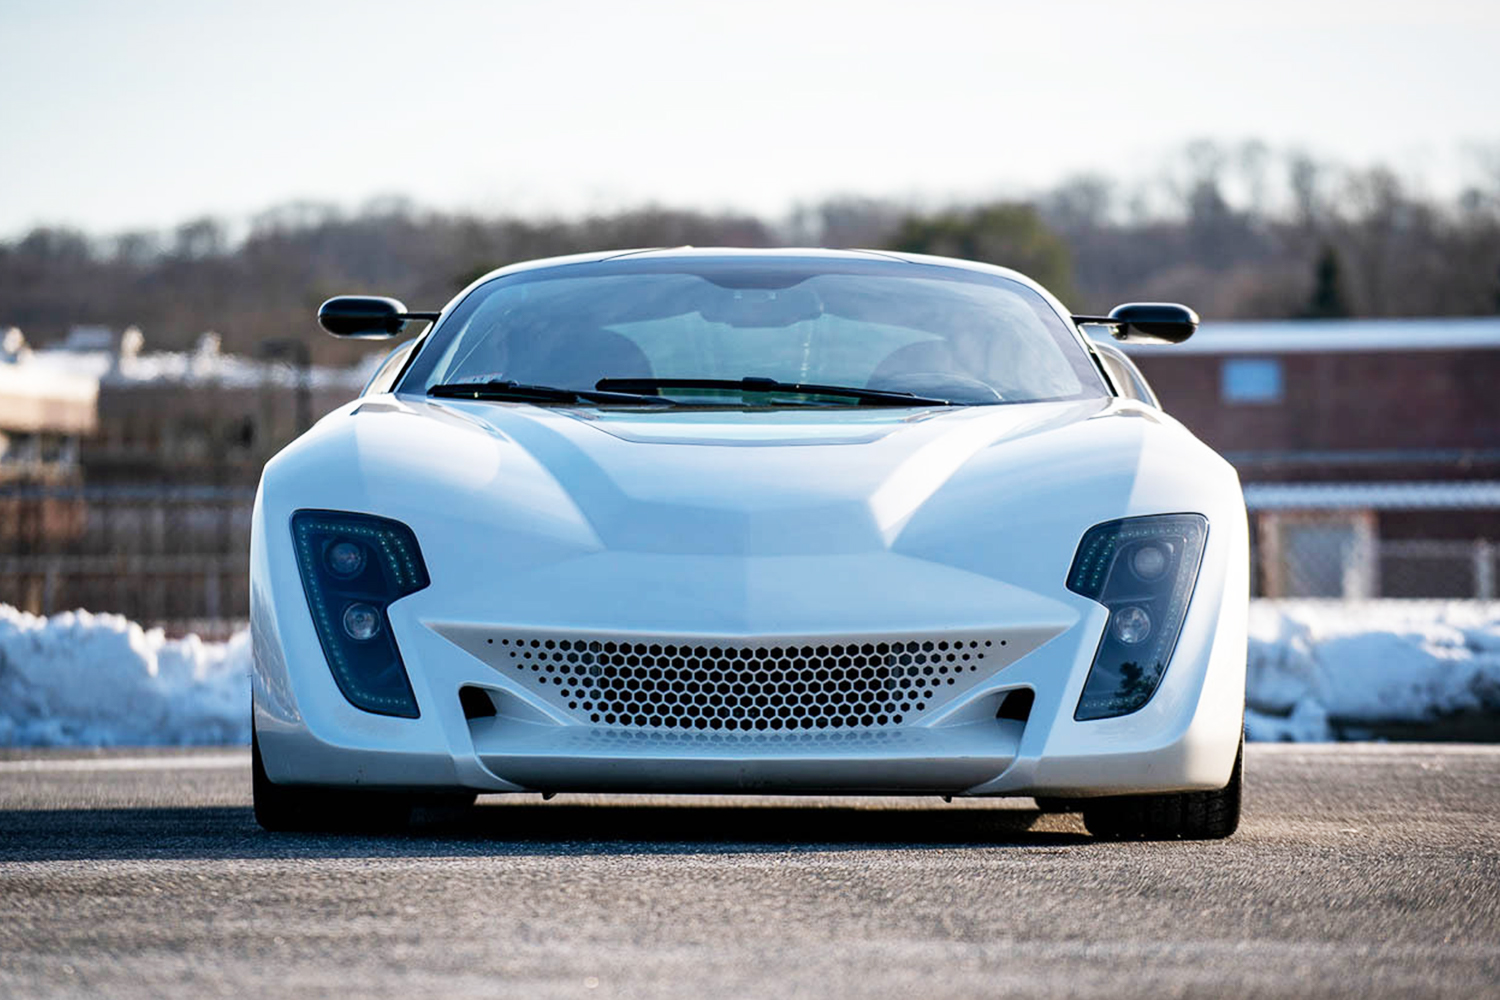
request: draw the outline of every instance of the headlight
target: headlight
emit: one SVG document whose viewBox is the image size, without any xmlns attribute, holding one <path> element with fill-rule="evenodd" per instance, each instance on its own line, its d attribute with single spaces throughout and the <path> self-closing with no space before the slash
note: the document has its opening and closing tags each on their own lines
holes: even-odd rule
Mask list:
<svg viewBox="0 0 1500 1000">
<path fill-rule="evenodd" d="M 1080 721 L 1125 715 L 1141 708 L 1151 698 L 1167 668 L 1194 588 L 1208 528 L 1207 519 L 1197 514 L 1174 514 L 1125 519 L 1097 525 L 1084 534 L 1067 581 L 1068 589 L 1103 604 L 1111 614 L 1073 718 Z"/>
<path fill-rule="evenodd" d="M 429 585 L 429 579 L 415 538 L 410 529 L 396 521 L 367 515 L 322 511 L 299 511 L 292 516 L 292 530 L 302 582 L 322 648 L 338 687 L 353 706 L 375 713 L 414 718 L 420 714 L 404 666 L 390 629 L 386 609 L 394 601 Z"/>
</svg>

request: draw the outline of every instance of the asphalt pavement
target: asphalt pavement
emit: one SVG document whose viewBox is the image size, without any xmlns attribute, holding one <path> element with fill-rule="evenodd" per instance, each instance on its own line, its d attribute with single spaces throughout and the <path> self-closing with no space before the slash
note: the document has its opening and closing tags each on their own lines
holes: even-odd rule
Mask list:
<svg viewBox="0 0 1500 1000">
<path fill-rule="evenodd" d="M 249 807 L 249 757 L 241 751 L 0 752 L 0 996 L 216 996 L 529 997 L 1272 997 L 1500 997 L 1500 746 L 1345 745 L 1248 747 L 1246 815 L 1239 835 L 1220 843 L 1104 843 L 1089 839 L 1076 816 L 1039 815 L 1028 800 L 842 799 L 534 796 L 490 797 L 461 817 L 427 814 L 407 833 L 381 837 L 267 835 L 255 827 Z"/>
</svg>

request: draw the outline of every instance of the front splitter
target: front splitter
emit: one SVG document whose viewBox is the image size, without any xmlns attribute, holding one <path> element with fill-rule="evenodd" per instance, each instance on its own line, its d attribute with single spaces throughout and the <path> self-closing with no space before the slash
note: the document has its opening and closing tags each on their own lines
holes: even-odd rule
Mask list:
<svg viewBox="0 0 1500 1000">
<path fill-rule="evenodd" d="M 635 792 L 829 794 L 955 794 L 994 779 L 1007 769 L 1017 754 L 1023 724 L 1008 719 L 934 728 L 890 729 L 886 731 L 757 735 L 638 730 L 536 724 L 502 716 L 470 721 L 478 761 L 495 777 L 531 790 L 554 792 Z"/>
</svg>

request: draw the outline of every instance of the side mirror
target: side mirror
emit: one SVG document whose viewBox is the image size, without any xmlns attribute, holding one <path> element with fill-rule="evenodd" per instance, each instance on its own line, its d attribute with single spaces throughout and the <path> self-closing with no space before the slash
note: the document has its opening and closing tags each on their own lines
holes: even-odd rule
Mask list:
<svg viewBox="0 0 1500 1000">
<path fill-rule="evenodd" d="M 1172 303 L 1130 303 L 1120 305 L 1111 310 L 1109 317 L 1116 324 L 1112 332 L 1115 339 L 1129 343 L 1182 343 L 1191 337 L 1201 321 L 1195 311 L 1183 305 Z"/>
<path fill-rule="evenodd" d="M 1183 305 L 1172 303 L 1131 303 L 1120 305 L 1111 310 L 1107 317 L 1073 316 L 1074 322 L 1080 325 L 1100 325 L 1109 326 L 1114 339 L 1128 343 L 1159 344 L 1178 344 L 1190 338 L 1198 327 L 1200 320 L 1195 311 Z"/>
<path fill-rule="evenodd" d="M 329 333 L 335 336 L 356 339 L 385 339 L 398 335 L 408 320 L 420 320 L 435 321 L 440 314 L 435 312 L 408 312 L 404 304 L 394 298 L 371 296 L 338 296 L 323 302 L 318 311 L 318 323 Z"/>
</svg>

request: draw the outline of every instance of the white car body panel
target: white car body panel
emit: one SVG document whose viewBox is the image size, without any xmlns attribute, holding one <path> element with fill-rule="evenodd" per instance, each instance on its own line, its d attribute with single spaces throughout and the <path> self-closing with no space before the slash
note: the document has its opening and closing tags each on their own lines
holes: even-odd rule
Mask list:
<svg viewBox="0 0 1500 1000">
<path fill-rule="evenodd" d="M 1229 779 L 1242 725 L 1248 573 L 1245 511 L 1235 470 L 1162 411 L 1125 399 L 962 407 L 644 411 L 455 400 L 376 392 L 334 411 L 267 465 L 255 505 L 251 561 L 255 726 L 268 777 L 276 783 L 404 789 L 825 792 L 1080 796 L 1222 788 Z M 596 724 L 511 659 L 512 643 L 537 638 L 741 648 L 926 641 L 990 642 L 986 660 L 895 725 L 817 733 L 690 732 Z M 1198 579 L 1170 665 L 1150 701 L 1129 716 L 1079 722 L 1072 716 L 1110 613 L 1063 585 L 1081 538 L 1091 526 L 1127 516 L 1202 513 L 1210 523 Z M 363 712 L 344 698 L 325 663 L 293 552 L 290 516 L 302 509 L 361 512 L 403 522 L 417 537 L 432 585 L 392 603 L 388 617 L 422 715 L 412 720 Z M 1026 688 L 1036 696 L 1025 722 L 995 717 L 1006 694 Z M 466 686 L 487 691 L 496 715 L 467 719 L 457 693 Z"/>
</svg>

